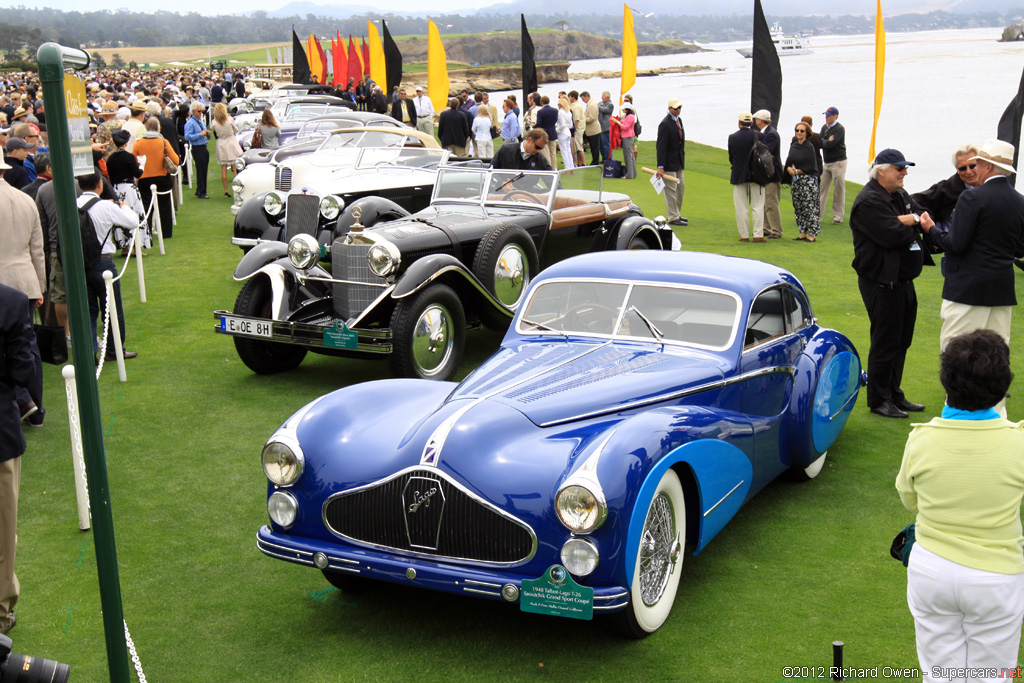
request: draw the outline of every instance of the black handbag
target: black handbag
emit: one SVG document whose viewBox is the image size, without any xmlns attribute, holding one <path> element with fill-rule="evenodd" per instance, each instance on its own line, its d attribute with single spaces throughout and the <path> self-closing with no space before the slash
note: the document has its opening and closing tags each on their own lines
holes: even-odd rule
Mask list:
<svg viewBox="0 0 1024 683">
<path fill-rule="evenodd" d="M 66 337 L 62 326 L 51 326 L 39 324 L 34 324 L 36 341 L 42 361 L 51 364 L 59 365 L 67 362 L 68 357 Z"/>
<path fill-rule="evenodd" d="M 916 539 L 915 529 L 917 524 L 910 524 L 898 533 L 893 540 L 890 550 L 890 555 L 895 559 L 902 562 L 905 567 L 908 566 L 911 551 Z"/>
</svg>

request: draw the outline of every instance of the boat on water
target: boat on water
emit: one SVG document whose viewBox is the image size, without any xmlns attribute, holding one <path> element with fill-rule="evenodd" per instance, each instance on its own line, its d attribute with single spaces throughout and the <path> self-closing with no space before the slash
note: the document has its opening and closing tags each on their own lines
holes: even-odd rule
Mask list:
<svg viewBox="0 0 1024 683">
<path fill-rule="evenodd" d="M 775 22 L 770 31 L 773 43 L 779 56 L 789 56 L 794 55 L 809 54 L 814 51 L 809 49 L 801 34 L 790 36 L 785 35 L 779 23 Z M 752 58 L 752 47 L 743 47 L 736 50 L 746 58 Z"/>
</svg>

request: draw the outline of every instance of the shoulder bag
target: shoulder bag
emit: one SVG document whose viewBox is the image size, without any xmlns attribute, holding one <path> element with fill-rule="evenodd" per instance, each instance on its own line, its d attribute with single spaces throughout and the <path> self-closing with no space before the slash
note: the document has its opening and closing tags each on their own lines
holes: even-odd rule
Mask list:
<svg viewBox="0 0 1024 683">
<path fill-rule="evenodd" d="M 178 166 L 173 161 L 167 153 L 167 149 L 169 144 L 165 139 L 163 151 L 164 151 L 163 162 L 164 168 L 168 175 L 173 175 L 177 172 Z"/>
</svg>

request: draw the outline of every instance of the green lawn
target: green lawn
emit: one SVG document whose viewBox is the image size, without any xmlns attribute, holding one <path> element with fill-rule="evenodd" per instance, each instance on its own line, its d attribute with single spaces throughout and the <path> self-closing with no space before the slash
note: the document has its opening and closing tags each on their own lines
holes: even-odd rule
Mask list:
<svg viewBox="0 0 1024 683">
<path fill-rule="evenodd" d="M 268 558 L 255 549 L 255 532 L 266 520 L 266 484 L 259 458 L 262 445 L 279 424 L 309 400 L 350 383 L 389 377 L 387 364 L 310 355 L 296 371 L 273 377 L 255 376 L 239 361 L 230 338 L 214 334 L 213 309 L 231 308 L 240 286 L 230 278 L 241 252 L 229 244 L 231 217 L 215 164 L 209 178 L 210 201 L 195 200 L 189 190 L 165 256 L 153 249 L 145 260 L 149 303 L 139 303 L 134 264 L 124 279 L 128 342 L 140 355 L 128 363 L 128 383 L 119 383 L 114 365 L 106 366 L 99 387 L 125 615 L 147 675 L 152 681 L 601 680 L 782 682 L 784 666 L 829 666 L 832 640 L 846 641 L 846 666 L 916 667 L 913 626 L 905 602 L 905 569 L 887 556 L 890 539 L 910 520 L 892 487 L 911 422 L 869 416 L 862 397 L 818 480 L 800 485 L 778 480 L 749 503 L 699 557 L 687 557 L 673 614 L 659 633 L 641 642 L 626 642 L 606 634 L 601 625 L 526 614 L 506 604 L 397 587 L 352 596 L 331 588 L 316 570 Z M 63 384 L 56 366 L 46 366 L 46 425 L 28 432 L 21 493 L 17 566 L 22 588 L 14 650 L 67 662 L 74 681 L 103 681 L 107 674 L 92 534 L 78 531 Z M 804 282 L 819 322 L 850 335 L 866 360 L 868 322 L 856 288 L 849 225 L 825 226 L 817 244 L 797 242 L 788 190 L 782 195 L 785 239 L 762 244 L 738 243 L 724 151 L 690 144 L 684 210 L 691 224 L 678 232 L 686 249 L 764 259 L 789 269 Z M 909 399 L 929 405 L 921 420 L 937 415 L 944 397 L 937 379 L 940 275 L 931 268 L 918 280 L 920 311 L 904 384 Z M 637 179 L 607 181 L 606 189 L 628 192 L 650 217 L 665 211 L 644 174 Z M 500 334 L 471 332 L 464 374 L 496 348 Z M 641 143 L 639 165 L 653 166 L 653 143 Z M 1009 399 L 1010 416 L 1021 416 L 1023 390 Z M 1018 314 L 1013 337 L 1023 337 Z M 848 206 L 858 188 L 849 186 Z"/>
</svg>

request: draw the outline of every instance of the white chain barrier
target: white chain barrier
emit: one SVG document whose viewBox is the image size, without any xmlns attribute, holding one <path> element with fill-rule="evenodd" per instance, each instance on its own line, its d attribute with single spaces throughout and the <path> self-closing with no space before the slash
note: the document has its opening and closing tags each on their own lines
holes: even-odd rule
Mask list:
<svg viewBox="0 0 1024 683">
<path fill-rule="evenodd" d="M 84 459 L 84 453 L 82 443 L 75 371 L 73 365 L 65 365 L 62 369 L 62 374 L 65 380 L 68 411 L 68 417 L 72 449 L 72 456 L 79 526 L 84 531 L 91 528 L 91 516 L 89 508 L 88 489 Z"/>
<path fill-rule="evenodd" d="M 128 650 L 130 655 L 139 681 L 139 683 L 146 683 L 147 680 L 142 667 L 140 659 L 137 653 L 136 648 L 128 628 L 126 621 L 123 620 L 125 632 L 125 638 Z"/>
</svg>

